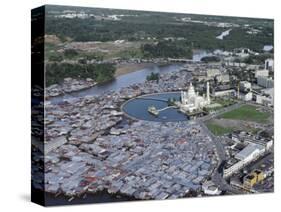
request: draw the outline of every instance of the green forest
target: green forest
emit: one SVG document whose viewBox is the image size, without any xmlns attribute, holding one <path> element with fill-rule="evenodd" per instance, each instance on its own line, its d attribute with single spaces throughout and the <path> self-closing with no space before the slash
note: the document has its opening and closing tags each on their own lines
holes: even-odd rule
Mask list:
<svg viewBox="0 0 281 212">
<path fill-rule="evenodd" d="M 144 57 L 155 58 L 159 57 L 168 58 L 166 57 L 174 58 L 178 58 L 182 57 L 187 58 L 192 58 L 192 51 L 190 48 L 186 48 L 181 45 L 179 45 L 175 42 L 170 42 L 172 41 L 166 42 L 168 41 L 161 41 L 163 42 L 159 42 L 156 44 L 145 44 L 141 47 Z"/>
<path fill-rule="evenodd" d="M 46 67 L 46 80 L 47 78 L 46 85 L 48 86 L 54 84 L 56 84 L 62 82 L 64 78 L 69 77 L 75 78 L 82 79 L 90 78 L 95 80 L 96 82 L 101 83 L 111 80 L 114 78 L 115 70 L 115 66 L 112 64 L 80 64 L 58 63 L 48 63 Z"/>
<path fill-rule="evenodd" d="M 171 37 L 179 37 L 184 38 L 184 42 L 175 41 L 183 48 L 196 49 L 205 49 L 212 50 L 216 49 L 229 50 L 242 47 L 251 49 L 256 51 L 261 52 L 264 45 L 273 45 L 273 25 L 264 26 L 262 31 L 257 34 L 250 34 L 246 33 L 248 29 L 240 27 L 233 28 L 229 36 L 227 36 L 222 41 L 215 38 L 223 31 L 229 29 L 196 23 L 172 23 L 160 21 L 156 23 L 152 20 L 151 23 L 143 22 L 140 19 L 138 22 L 124 20 L 119 21 L 101 20 L 97 20 L 94 18 L 83 19 L 75 18 L 71 19 L 65 18 L 56 18 L 50 17 L 46 19 L 46 34 L 54 34 L 60 37 L 61 39 L 70 38 L 76 41 L 103 41 L 101 42 L 120 40 L 136 41 L 154 38 L 158 41 L 163 41 L 164 38 Z"/>
<path fill-rule="evenodd" d="M 46 74 L 48 79 L 47 85 L 61 82 L 64 78 L 69 77 L 85 79 L 89 77 L 98 82 L 104 82 L 114 78 L 115 68 L 114 64 L 87 64 L 87 60 L 91 60 L 102 61 L 108 58 L 104 51 L 89 53 L 66 48 L 62 51 L 57 51 L 60 47 L 69 42 L 76 42 L 98 41 L 103 42 L 121 40 L 130 41 L 135 44 L 139 44 L 134 47 L 120 51 L 108 57 L 118 57 L 124 59 L 139 58 L 192 58 L 192 53 L 194 49 L 202 49 L 211 51 L 217 49 L 231 51 L 237 48 L 248 48 L 257 52 L 263 53 L 263 49 L 264 45 L 273 45 L 273 20 L 267 19 L 258 19 L 231 17 L 199 15 L 190 14 L 168 13 L 138 11 L 120 10 L 113 10 L 97 8 L 88 8 L 56 6 L 46 6 L 45 35 L 56 35 L 59 39 L 59 44 L 46 43 L 45 48 L 45 53 L 47 60 Z M 66 10 L 92 15 L 86 18 L 71 18 L 59 17 Z M 262 64 L 265 57 L 263 54 L 260 56 L 252 56 L 245 58 L 241 62 Z M 216 38 L 219 34 L 231 28 L 230 34 L 221 40 Z M 205 62 L 220 61 L 218 57 L 207 57 L 202 60 Z M 111 20 L 105 17 L 115 15 L 122 17 L 117 20 Z M 219 27 L 217 23 L 232 23 L 227 27 Z M 74 64 L 66 63 L 65 60 L 72 60 L 78 62 Z M 248 33 L 252 29 L 256 29 L 259 33 Z M 189 20 L 196 20 L 195 22 L 187 21 L 181 21 L 186 18 Z"/>
</svg>

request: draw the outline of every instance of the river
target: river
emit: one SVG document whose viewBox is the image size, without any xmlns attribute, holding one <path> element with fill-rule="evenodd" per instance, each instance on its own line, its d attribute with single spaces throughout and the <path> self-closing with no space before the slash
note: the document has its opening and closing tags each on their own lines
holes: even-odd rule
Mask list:
<svg viewBox="0 0 281 212">
<path fill-rule="evenodd" d="M 66 94 L 62 96 L 59 96 L 50 98 L 50 101 L 55 104 L 67 99 L 77 97 L 91 96 L 100 95 L 106 92 L 111 91 L 117 91 L 124 87 L 127 87 L 133 84 L 145 82 L 147 75 L 151 74 L 152 72 L 157 73 L 167 73 L 171 72 L 178 71 L 180 70 L 181 66 L 180 64 L 175 64 L 171 65 L 161 66 L 156 65 L 126 74 L 117 77 L 113 80 L 109 82 L 89 88 L 90 89 L 80 90 L 82 91 L 73 92 L 70 94 Z"/>
<path fill-rule="evenodd" d="M 167 73 L 177 71 L 179 71 L 182 66 L 182 64 L 174 64 L 170 65 L 166 65 L 162 66 L 156 65 L 136 71 L 122 75 L 117 77 L 113 80 L 109 82 L 99 85 L 83 90 L 62 95 L 63 96 L 51 97 L 49 100 L 54 104 L 60 103 L 61 102 L 67 99 L 80 97 L 91 96 L 101 95 L 102 94 L 109 91 L 117 91 L 121 89 L 122 88 L 127 87 L 133 84 L 146 82 L 145 81 L 147 76 L 153 72 L 156 73 Z M 195 62 L 198 62 L 204 57 L 213 55 L 213 53 L 205 50 L 195 50 L 193 54 L 193 58 L 191 59 Z"/>
</svg>

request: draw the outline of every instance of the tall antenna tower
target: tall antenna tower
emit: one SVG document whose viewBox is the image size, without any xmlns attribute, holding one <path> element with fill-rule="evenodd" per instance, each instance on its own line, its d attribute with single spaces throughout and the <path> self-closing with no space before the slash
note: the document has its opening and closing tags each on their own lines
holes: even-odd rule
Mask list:
<svg viewBox="0 0 281 212">
<path fill-rule="evenodd" d="M 240 87 L 238 82 L 237 89 L 237 99 L 240 99 Z"/>
<path fill-rule="evenodd" d="M 209 82 L 207 82 L 207 88 L 205 89 L 207 89 L 206 93 L 207 97 L 207 101 L 209 105 L 210 103 L 210 93 Z"/>
</svg>

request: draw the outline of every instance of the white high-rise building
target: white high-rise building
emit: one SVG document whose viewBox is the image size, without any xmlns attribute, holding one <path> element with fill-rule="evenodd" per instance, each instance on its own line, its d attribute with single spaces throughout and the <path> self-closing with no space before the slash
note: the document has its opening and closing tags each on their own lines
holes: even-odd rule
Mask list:
<svg viewBox="0 0 281 212">
<path fill-rule="evenodd" d="M 207 89 L 206 93 L 207 97 L 207 103 L 210 104 L 210 93 L 209 82 L 207 82 Z"/>
<path fill-rule="evenodd" d="M 266 59 L 265 62 L 265 70 L 274 70 L 274 60 L 272 59 Z"/>
<path fill-rule="evenodd" d="M 274 80 L 272 78 L 264 77 L 261 76 L 257 78 L 257 84 L 265 88 L 273 88 L 274 86 Z"/>
</svg>

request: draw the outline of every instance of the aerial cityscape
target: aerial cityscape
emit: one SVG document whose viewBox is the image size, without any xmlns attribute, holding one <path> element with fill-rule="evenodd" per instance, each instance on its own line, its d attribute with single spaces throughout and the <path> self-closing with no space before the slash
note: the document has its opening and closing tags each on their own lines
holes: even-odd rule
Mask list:
<svg viewBox="0 0 281 212">
<path fill-rule="evenodd" d="M 274 67 L 273 20 L 265 19 L 138 11 L 48 5 L 44 7 L 45 32 L 43 36 L 32 39 L 32 48 L 43 43 L 45 75 L 44 88 L 38 85 L 32 87 L 32 187 L 35 191 L 44 191 L 46 205 L 56 205 L 145 200 L 157 200 L 225 195 L 266 193 L 274 191 Z M 36 23 L 39 16 L 34 13 L 31 21 Z M 36 101 L 40 95 L 44 97 L 42 101 Z"/>
</svg>

